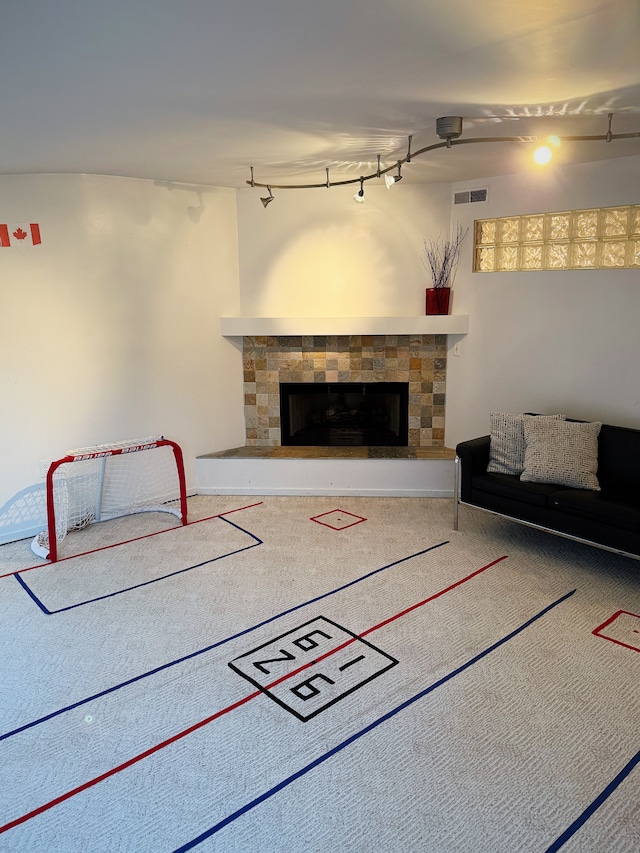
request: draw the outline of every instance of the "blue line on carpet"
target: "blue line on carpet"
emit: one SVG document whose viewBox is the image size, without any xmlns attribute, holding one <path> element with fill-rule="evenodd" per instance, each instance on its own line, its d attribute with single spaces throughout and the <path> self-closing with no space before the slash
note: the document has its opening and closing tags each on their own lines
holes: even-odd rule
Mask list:
<svg viewBox="0 0 640 853">
<path fill-rule="evenodd" d="M 448 544 L 449 539 L 437 544 L 399 559 L 366 574 L 341 586 L 287 609 L 252 626 L 196 651 L 180 658 L 133 677 L 123 682 L 101 691 L 8 732 L 0 735 L 0 742 L 25 730 L 45 722 L 53 718 L 139 681 L 174 666 L 178 665 L 245 635 L 298 610 L 344 590 L 369 578 L 383 571 L 422 555 Z"/>
<path fill-rule="evenodd" d="M 560 849 L 586 822 L 592 815 L 609 797 L 640 762 L 640 750 L 635 755 L 600 794 L 582 813 L 556 840 L 552 845 L 548 847 L 545 853 L 554 853 Z"/>
<path fill-rule="evenodd" d="M 15 578 L 45 615 L 53 615 L 57 614 L 106 599 L 141 588 L 192 570 L 253 548 L 264 543 L 258 537 L 225 518 L 219 517 L 220 519 L 256 540 L 253 544 L 202 562 L 151 580 L 144 582 L 104 595 L 55 610 L 48 610 L 28 586 L 19 573 L 14 574 Z"/>
<path fill-rule="evenodd" d="M 508 634 L 448 674 L 372 722 L 305 766 L 228 816 L 195 838 L 173 851 L 173 853 L 184 853 L 198 845 L 244 814 L 251 810 L 326 761 L 356 741 L 467 669 L 523 631 L 554 608 L 566 600 L 577 591 L 574 589 L 553 602 Z"/>
</svg>

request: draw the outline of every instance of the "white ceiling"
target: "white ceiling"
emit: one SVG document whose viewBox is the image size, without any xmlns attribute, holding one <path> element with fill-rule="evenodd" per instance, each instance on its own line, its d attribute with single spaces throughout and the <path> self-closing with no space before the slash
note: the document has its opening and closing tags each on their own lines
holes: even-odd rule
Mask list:
<svg viewBox="0 0 640 853">
<path fill-rule="evenodd" d="M 463 139 L 488 136 L 605 135 L 611 112 L 613 133 L 640 132 L 640 3 L 636 0 L 256 0 L 19 0 L 3 0 L 0 21 L 0 174 L 68 172 L 132 176 L 166 181 L 245 187 L 253 164 L 256 181 L 273 184 L 325 182 L 327 167 L 333 182 L 375 172 L 380 154 L 383 169 L 406 156 L 410 134 L 413 151 L 439 142 L 435 129 L 438 116 L 457 115 L 464 117 Z M 490 143 L 433 150 L 402 168 L 407 182 L 465 181 L 520 170 L 531 155 L 531 145 Z M 578 161 L 640 154 L 640 136 L 632 139 L 562 145 L 559 160 Z"/>
</svg>

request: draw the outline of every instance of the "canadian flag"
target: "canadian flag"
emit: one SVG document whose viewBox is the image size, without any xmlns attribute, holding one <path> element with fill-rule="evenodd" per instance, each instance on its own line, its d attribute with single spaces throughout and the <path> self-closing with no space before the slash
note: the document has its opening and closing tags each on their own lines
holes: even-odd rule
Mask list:
<svg viewBox="0 0 640 853">
<path fill-rule="evenodd" d="M 0 247 L 6 247 L 30 245 L 37 245 L 41 244 L 40 225 L 36 223 L 27 224 L 23 223 L 4 224 L 0 223 Z"/>
</svg>

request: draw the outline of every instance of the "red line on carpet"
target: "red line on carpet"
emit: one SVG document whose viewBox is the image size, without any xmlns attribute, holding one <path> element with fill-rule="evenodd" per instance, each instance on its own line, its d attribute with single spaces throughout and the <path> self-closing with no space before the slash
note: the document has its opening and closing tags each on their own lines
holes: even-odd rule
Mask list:
<svg viewBox="0 0 640 853">
<path fill-rule="evenodd" d="M 29 812 L 1 826 L 0 830 L 1 834 L 43 813 L 57 805 L 109 778 L 172 744 L 263 694 L 263 690 L 257 690 L 206 718 L 135 756 L 123 763 L 78 786 Z M 265 689 L 271 689 L 275 686 L 336 653 L 362 637 L 392 622 L 454 589 L 507 558 L 507 555 L 503 555 L 446 588 L 436 593 L 346 641 L 337 647 L 269 684 Z"/>
<path fill-rule="evenodd" d="M 114 768 L 63 794 L 22 816 L 0 827 L 0 834 L 32 818 L 69 799 L 73 796 L 89 788 L 144 759 L 222 716 L 239 707 L 260 695 L 262 691 L 256 691 L 224 709 L 159 743 Z"/>
<path fill-rule="evenodd" d="M 59 563 L 88 555 L 156 536 L 165 533 L 173 531 L 218 518 L 246 509 L 255 507 L 260 505 L 265 502 L 261 501 L 256 503 L 223 512 L 204 518 L 189 522 L 185 525 L 177 525 L 173 527 L 107 545 L 99 547 L 80 553 L 59 558 L 55 563 L 45 562 L 21 569 L 13 571 L 0 575 L 0 579 L 9 577 L 36 569 L 46 567 L 54 568 Z"/>
<path fill-rule="evenodd" d="M 446 588 L 421 601 L 351 638 L 335 648 L 329 651 L 269 684 L 263 690 L 269 690 L 286 680 L 315 665 L 321 661 L 333 655 L 376 630 L 387 625 L 447 593 L 505 559 L 508 555 L 504 555 L 479 569 L 469 575 Z"/>
<path fill-rule="evenodd" d="M 392 622 L 414 610 L 452 590 L 493 566 L 507 558 L 507 554 L 495 560 L 464 578 L 424 600 L 404 610 L 360 634 L 360 638 Z"/>
</svg>

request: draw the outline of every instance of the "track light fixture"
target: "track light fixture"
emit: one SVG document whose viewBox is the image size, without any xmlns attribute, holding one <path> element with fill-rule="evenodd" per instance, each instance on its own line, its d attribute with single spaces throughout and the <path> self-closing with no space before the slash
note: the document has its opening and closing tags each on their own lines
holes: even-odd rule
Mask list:
<svg viewBox="0 0 640 853">
<path fill-rule="evenodd" d="M 437 119 L 436 126 L 436 132 L 440 139 L 446 139 L 446 147 L 450 148 L 452 144 L 452 140 L 456 139 L 461 136 L 463 119 L 458 116 L 448 116 Z"/>
<path fill-rule="evenodd" d="M 271 188 L 272 187 L 268 186 L 269 196 L 267 197 L 261 197 L 261 201 L 264 207 L 266 208 L 270 202 L 274 200 L 274 197 L 272 193 Z"/>
<path fill-rule="evenodd" d="M 408 148 L 406 158 L 397 161 L 398 174 L 394 176 L 388 174 L 397 166 L 390 166 L 385 169 L 381 169 L 381 156 L 377 154 L 377 169 L 372 174 L 334 182 L 330 181 L 328 167 L 326 171 L 326 181 L 321 183 L 270 185 L 254 181 L 254 170 L 251 166 L 251 178 L 246 183 L 252 187 L 266 187 L 270 195 L 261 199 L 264 208 L 273 200 L 272 187 L 279 189 L 302 189 L 327 188 L 359 183 L 361 189 L 352 197 L 356 202 L 363 203 L 365 199 L 363 182 L 384 176 L 385 184 L 388 188 L 402 179 L 401 166 L 405 163 L 411 163 L 412 159 L 438 149 L 462 144 L 501 143 L 531 144 L 532 139 L 518 136 L 486 137 L 459 139 L 462 133 L 463 119 L 458 116 L 446 116 L 436 120 L 436 132 L 442 141 L 422 148 L 415 152 L 411 152 L 412 136 L 408 136 Z M 640 131 L 616 134 L 612 133 L 612 112 L 608 116 L 609 123 L 606 134 L 598 135 L 569 136 L 565 137 L 551 136 L 546 138 L 547 152 L 547 163 L 554 147 L 558 147 L 564 139 L 573 143 L 583 141 L 603 141 L 610 142 L 616 139 L 640 138 Z"/>
<path fill-rule="evenodd" d="M 559 137 L 553 135 L 547 137 L 541 145 L 536 148 L 533 155 L 534 162 L 539 165 L 543 166 L 549 163 L 553 156 L 553 149 L 560 146 L 561 142 Z"/>
<path fill-rule="evenodd" d="M 402 179 L 401 170 L 401 161 L 397 162 L 398 173 L 396 176 L 385 174 L 385 184 L 388 190 L 396 183 Z"/>
<path fill-rule="evenodd" d="M 608 113 L 608 130 L 605 137 L 606 142 L 611 142 L 613 138 L 612 129 L 612 125 L 613 113 Z"/>
</svg>

